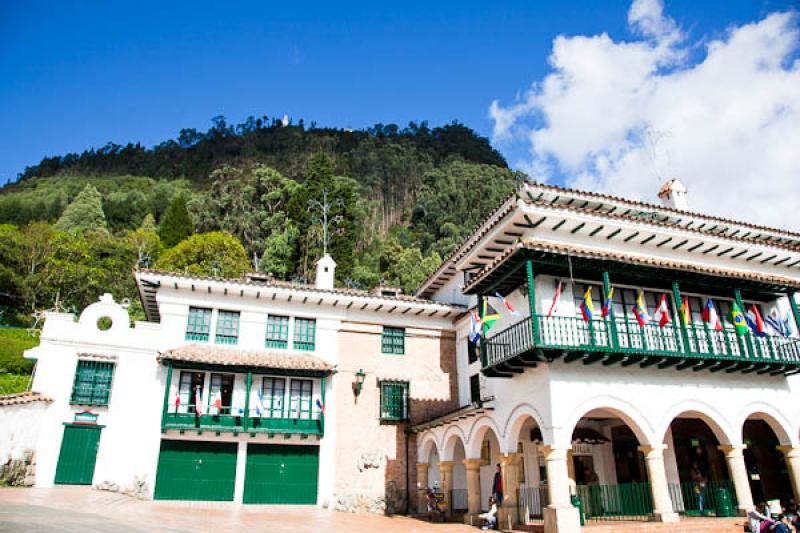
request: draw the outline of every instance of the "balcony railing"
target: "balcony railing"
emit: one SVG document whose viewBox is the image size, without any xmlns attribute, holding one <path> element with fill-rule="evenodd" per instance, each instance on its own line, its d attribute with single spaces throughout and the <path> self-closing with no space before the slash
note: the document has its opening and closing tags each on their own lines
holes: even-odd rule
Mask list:
<svg viewBox="0 0 800 533">
<path fill-rule="evenodd" d="M 299 418 L 285 417 L 259 417 L 252 411 L 248 417 L 235 414 L 225 414 L 237 411 L 229 407 L 223 407 L 218 414 L 202 414 L 198 415 L 193 412 L 176 412 L 172 410 L 165 413 L 162 422 L 162 430 L 191 430 L 225 432 L 239 432 L 279 434 L 323 435 L 323 427 L 320 413 L 303 413 Z M 193 403 L 186 408 L 178 408 L 194 411 Z"/>
<path fill-rule="evenodd" d="M 527 354 L 550 351 L 547 361 L 571 352 L 586 362 L 601 360 L 610 362 L 621 361 L 629 355 L 631 363 L 647 358 L 663 367 L 671 366 L 700 368 L 714 366 L 720 369 L 733 367 L 738 363 L 751 363 L 737 368 L 743 372 L 769 370 L 784 373 L 800 369 L 800 339 L 773 336 L 757 337 L 753 335 L 740 336 L 732 330 L 717 331 L 693 324 L 687 326 L 685 338 L 681 326 L 674 322 L 664 327 L 651 323 L 642 327 L 635 321 L 617 319 L 613 321 L 606 319 L 587 322 L 579 317 L 547 316 L 535 315 L 538 341 L 534 342 L 530 316 L 488 338 L 484 344 L 484 368 L 490 368 L 514 360 L 525 360 Z M 585 358 L 588 353 L 591 360 Z"/>
</svg>

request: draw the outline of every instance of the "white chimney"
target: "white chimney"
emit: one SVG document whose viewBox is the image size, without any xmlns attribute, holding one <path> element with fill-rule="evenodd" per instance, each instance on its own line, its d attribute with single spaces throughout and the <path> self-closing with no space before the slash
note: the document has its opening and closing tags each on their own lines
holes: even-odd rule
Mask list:
<svg viewBox="0 0 800 533">
<path fill-rule="evenodd" d="M 334 289 L 334 278 L 336 266 L 337 266 L 330 254 L 325 254 L 316 264 L 316 273 L 315 286 L 319 289 Z"/>
<path fill-rule="evenodd" d="M 664 206 L 667 207 L 682 210 L 688 210 L 688 199 L 687 201 L 688 190 L 679 179 L 674 178 L 665 182 L 660 189 L 658 193 L 658 196 Z"/>
</svg>

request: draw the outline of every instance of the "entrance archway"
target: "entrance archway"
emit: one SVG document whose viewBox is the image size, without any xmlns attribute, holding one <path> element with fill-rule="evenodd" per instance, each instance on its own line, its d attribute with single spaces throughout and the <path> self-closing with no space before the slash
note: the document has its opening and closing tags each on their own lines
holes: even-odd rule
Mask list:
<svg viewBox="0 0 800 533">
<path fill-rule="evenodd" d="M 779 500 L 784 503 L 793 497 L 792 488 L 788 469 L 784 455 L 778 448 L 781 443 L 778 436 L 769 422 L 761 418 L 751 417 L 744 422 L 742 430 L 745 446 L 744 455 L 751 492 L 754 502 L 765 502 L 773 500 Z"/>
</svg>

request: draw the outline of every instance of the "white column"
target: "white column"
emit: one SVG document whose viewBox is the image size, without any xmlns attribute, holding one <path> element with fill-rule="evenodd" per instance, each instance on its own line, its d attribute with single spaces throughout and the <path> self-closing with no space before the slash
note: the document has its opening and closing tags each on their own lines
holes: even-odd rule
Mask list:
<svg viewBox="0 0 800 533">
<path fill-rule="evenodd" d="M 466 468 L 467 492 L 467 511 L 468 515 L 472 515 L 479 514 L 481 510 L 481 497 L 480 468 L 482 461 L 480 458 L 475 458 L 471 459 L 464 459 L 463 462 Z"/>
<path fill-rule="evenodd" d="M 745 516 L 754 506 L 750 486 L 743 454 L 745 445 L 723 445 L 718 448 L 724 452 L 730 475 L 733 482 L 738 502 L 739 514 Z"/>
<path fill-rule="evenodd" d="M 428 487 L 428 463 L 422 463 L 418 462 L 416 465 L 417 471 L 417 510 L 418 514 L 424 514 L 427 510 L 427 504 L 425 496 L 425 491 Z M 411 494 L 409 494 L 409 498 L 411 498 Z"/>
<path fill-rule="evenodd" d="M 783 453 L 784 453 L 792 487 L 794 494 L 795 500 L 800 500 L 800 447 L 789 445 L 783 445 L 776 448 Z"/>
<path fill-rule="evenodd" d="M 664 451 L 667 445 L 662 444 L 653 446 L 640 446 L 638 449 L 644 453 L 649 482 L 650 482 L 654 505 L 654 516 L 657 521 L 666 522 L 675 522 L 679 521 L 679 515 L 674 511 L 669 492 L 664 461 Z"/>
<path fill-rule="evenodd" d="M 234 491 L 234 503 L 243 503 L 243 498 L 245 479 L 245 474 L 247 458 L 247 440 L 238 441 L 236 468 Z"/>
<path fill-rule="evenodd" d="M 541 450 L 545 458 L 547 474 L 547 481 L 550 503 L 544 510 L 544 519 L 545 533 L 581 533 L 580 518 L 578 509 L 572 506 L 570 496 L 570 481 L 567 463 L 568 454 L 571 450 L 571 446 L 542 446 Z"/>
</svg>

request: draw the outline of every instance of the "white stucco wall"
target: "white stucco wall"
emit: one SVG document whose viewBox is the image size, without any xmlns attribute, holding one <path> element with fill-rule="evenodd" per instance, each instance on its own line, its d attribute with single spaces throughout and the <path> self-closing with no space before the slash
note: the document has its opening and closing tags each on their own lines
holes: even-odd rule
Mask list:
<svg viewBox="0 0 800 533">
<path fill-rule="evenodd" d="M 39 435 L 42 418 L 49 404 L 41 401 L 22 404 L 0 406 L 0 464 L 4 464 L 11 460 L 23 459 L 26 451 L 35 450 Z"/>
</svg>

